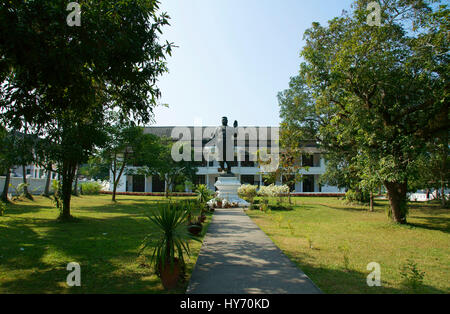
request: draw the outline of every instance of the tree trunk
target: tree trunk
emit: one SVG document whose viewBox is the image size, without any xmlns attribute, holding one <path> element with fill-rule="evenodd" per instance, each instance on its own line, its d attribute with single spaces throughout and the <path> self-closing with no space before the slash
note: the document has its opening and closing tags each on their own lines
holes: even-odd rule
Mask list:
<svg viewBox="0 0 450 314">
<path fill-rule="evenodd" d="M 369 211 L 372 212 L 374 211 L 374 198 L 373 191 L 370 191 L 370 207 Z"/>
<path fill-rule="evenodd" d="M 75 176 L 74 181 L 75 179 L 74 189 L 73 187 L 73 192 L 72 192 L 74 196 L 79 196 L 78 189 L 78 168 L 80 167 L 76 166 Z"/>
<path fill-rule="evenodd" d="M 392 218 L 396 223 L 403 224 L 407 223 L 406 219 L 407 211 L 407 199 L 406 195 L 407 191 L 407 182 L 389 182 L 385 181 L 384 184 L 388 193 L 388 198 L 390 203 L 390 207 L 392 212 Z"/>
<path fill-rule="evenodd" d="M 125 158 L 124 160 L 118 175 L 116 179 L 116 172 L 117 171 L 113 172 L 113 190 L 112 201 L 115 202 L 116 202 L 116 195 L 117 187 L 120 181 L 120 179 L 123 174 L 126 165 Z"/>
<path fill-rule="evenodd" d="M 23 189 L 23 193 L 25 197 L 31 200 L 33 200 L 33 197 L 29 192 L 27 184 L 27 180 L 26 175 L 27 177 L 26 170 L 26 166 L 24 165 L 22 165 L 23 175 L 23 181 L 24 185 Z"/>
<path fill-rule="evenodd" d="M 169 198 L 169 193 L 170 181 L 166 179 L 165 184 L 165 197 L 168 198 Z"/>
<path fill-rule="evenodd" d="M 61 188 L 62 196 L 62 210 L 60 216 L 60 220 L 69 220 L 72 218 L 70 210 L 71 199 L 72 193 L 72 186 L 76 168 L 76 164 L 69 161 L 63 161 L 62 178 L 62 190 Z"/>
<path fill-rule="evenodd" d="M 7 171 L 5 179 L 5 184 L 3 190 L 3 191 L 0 197 L 2 202 L 6 203 L 9 203 L 10 201 L 8 197 L 10 181 L 11 173 L 11 168 L 8 168 Z"/>
<path fill-rule="evenodd" d="M 50 169 L 47 171 L 47 175 L 45 189 L 43 195 L 43 196 L 48 197 L 50 196 L 50 188 L 51 176 L 52 172 Z"/>
<path fill-rule="evenodd" d="M 449 134 L 447 129 L 442 134 L 442 149 L 443 147 L 442 155 L 441 176 L 441 192 L 442 196 L 441 201 L 442 206 L 445 207 L 446 205 L 446 201 L 445 188 L 447 173 L 447 169 L 448 147 L 448 143 L 449 137 L 448 139 Z M 445 105 L 445 109 L 442 113 L 442 116 L 444 120 L 444 121 L 443 125 L 447 125 L 448 127 L 449 107 Z"/>
<path fill-rule="evenodd" d="M 115 202 L 116 202 L 116 197 L 117 183 L 118 182 L 114 181 L 113 186 L 112 201 Z"/>
</svg>

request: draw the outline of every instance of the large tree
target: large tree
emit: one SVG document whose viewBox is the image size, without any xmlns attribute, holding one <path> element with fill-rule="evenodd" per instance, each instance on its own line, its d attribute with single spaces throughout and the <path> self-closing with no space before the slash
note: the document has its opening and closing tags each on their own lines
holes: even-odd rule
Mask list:
<svg viewBox="0 0 450 314">
<path fill-rule="evenodd" d="M 187 181 L 193 182 L 198 169 L 197 168 L 194 161 L 187 161 L 183 160 L 176 162 L 172 155 L 172 150 L 174 143 L 171 138 L 162 138 L 149 134 L 145 134 L 144 139 L 139 146 L 138 153 L 136 160 L 136 164 L 141 167 L 134 173 L 151 176 L 158 175 L 161 179 L 165 181 L 165 196 L 169 197 L 169 192 L 175 184 Z M 193 150 L 191 153 L 191 157 L 193 157 Z"/>
<path fill-rule="evenodd" d="M 0 110 L 2 120 L 12 128 L 25 128 L 21 121 L 26 121 L 38 133 L 60 147 L 55 153 L 62 177 L 62 219 L 69 219 L 72 186 L 76 167 L 87 159 L 97 146 L 102 145 L 105 139 L 101 132 L 108 123 L 109 112 L 116 112 L 120 120 L 133 119 L 139 123 L 148 123 L 151 119 L 160 91 L 156 85 L 158 77 L 167 70 L 165 60 L 166 55 L 171 53 L 171 43 L 160 43 L 159 36 L 164 25 L 168 25 L 168 15 L 158 13 L 158 1 L 145 0 L 125 1 L 107 0 L 103 1 L 89 0 L 80 0 L 81 10 L 81 26 L 70 27 L 66 23 L 66 0 L 47 1 L 3 1 L 0 5 L 0 61 L 1 87 Z"/>
<path fill-rule="evenodd" d="M 137 152 L 142 149 L 142 141 L 145 141 L 146 136 L 144 136 L 142 128 L 128 125 L 129 124 L 117 124 L 107 128 L 108 138 L 106 144 L 100 153 L 100 157 L 101 163 L 108 164 L 112 175 L 112 182 L 113 186 L 112 201 L 116 202 L 116 193 L 118 185 L 127 165 L 132 165 L 137 156 Z"/>
<path fill-rule="evenodd" d="M 16 133 L 12 132 L 8 132 L 4 127 L 0 125 L 0 172 L 5 173 L 5 182 L 0 198 L 1 201 L 5 202 L 10 202 L 8 197 L 12 167 L 20 163 L 19 151 L 19 139 Z"/>
<path fill-rule="evenodd" d="M 305 33 L 306 44 L 301 54 L 305 61 L 301 65 L 299 78 L 305 83 L 305 88 L 312 97 L 313 103 L 305 102 L 293 111 L 293 118 L 303 124 L 302 118 L 310 117 L 316 132 L 316 138 L 324 149 L 342 156 L 349 154 L 352 158 L 357 158 L 356 168 L 359 177 L 368 177 L 375 171 L 377 180 L 382 181 L 388 192 L 393 221 L 406 224 L 407 205 L 406 198 L 408 177 L 417 172 L 416 160 L 426 152 L 426 143 L 443 132 L 448 135 L 448 18 L 448 11 L 445 6 L 438 7 L 428 5 L 430 1 L 380 0 L 383 23 L 379 26 L 368 26 L 367 21 L 367 1 L 359 0 L 354 3 L 353 12 L 331 20 L 326 27 L 316 23 Z M 428 35 L 434 44 L 428 45 L 422 37 Z M 295 129 L 295 123 L 289 123 Z M 406 29 L 413 24 L 413 29 Z"/>
</svg>

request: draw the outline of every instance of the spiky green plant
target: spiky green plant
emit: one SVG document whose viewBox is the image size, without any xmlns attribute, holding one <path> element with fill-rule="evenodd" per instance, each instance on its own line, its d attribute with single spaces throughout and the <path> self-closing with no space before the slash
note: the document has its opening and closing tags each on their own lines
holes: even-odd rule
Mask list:
<svg viewBox="0 0 450 314">
<path fill-rule="evenodd" d="M 197 200 L 201 203 L 205 203 L 211 199 L 212 197 L 212 193 L 208 188 L 206 185 L 200 184 L 199 186 L 198 184 L 196 191 L 195 191 L 197 194 Z"/>
<path fill-rule="evenodd" d="M 154 213 L 149 218 L 154 227 L 154 231 L 145 238 L 141 253 L 142 253 L 145 248 L 151 245 L 154 247 L 150 261 L 154 265 L 156 273 L 159 273 L 159 268 L 163 269 L 168 262 L 173 268 L 176 258 L 184 266 L 184 252 L 189 256 L 190 254 L 189 240 L 201 241 L 199 239 L 189 233 L 187 227 L 187 219 L 189 212 L 186 210 L 177 210 L 170 204 L 165 204 L 158 207 Z M 154 241 L 156 238 L 156 244 Z"/>
</svg>

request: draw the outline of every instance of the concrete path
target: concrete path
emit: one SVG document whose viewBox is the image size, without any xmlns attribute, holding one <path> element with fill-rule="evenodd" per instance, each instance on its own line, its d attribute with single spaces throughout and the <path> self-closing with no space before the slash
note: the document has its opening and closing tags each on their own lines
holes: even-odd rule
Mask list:
<svg viewBox="0 0 450 314">
<path fill-rule="evenodd" d="M 191 294 L 308 294 L 322 293 L 303 272 L 294 265 L 270 239 L 241 209 L 216 209 L 215 213 L 205 238 L 186 293 Z"/>
</svg>

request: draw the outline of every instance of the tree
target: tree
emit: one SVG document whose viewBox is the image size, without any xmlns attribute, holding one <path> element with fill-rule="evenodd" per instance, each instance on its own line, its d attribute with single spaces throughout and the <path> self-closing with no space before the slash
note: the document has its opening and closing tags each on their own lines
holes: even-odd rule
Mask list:
<svg viewBox="0 0 450 314">
<path fill-rule="evenodd" d="M 54 152 L 56 148 L 48 139 L 44 138 L 40 138 L 37 142 L 35 151 L 36 159 L 37 164 L 47 171 L 46 182 L 43 194 L 46 197 L 50 197 L 50 189 L 52 173 L 54 170 L 54 165 L 57 165 L 57 161 L 53 158 L 55 154 Z"/>
<path fill-rule="evenodd" d="M 110 168 L 111 164 L 101 158 L 101 154 L 97 151 L 90 157 L 87 163 L 83 164 L 80 168 L 80 175 L 89 178 L 87 179 L 102 180 L 110 180 Z"/>
<path fill-rule="evenodd" d="M 4 127 L 0 126 L 0 163 L 1 171 L 6 173 L 5 179 L 5 183 L 3 189 L 0 200 L 5 203 L 11 202 L 8 197 L 10 183 L 11 173 L 11 168 L 19 163 L 18 144 L 18 138 L 16 137 L 16 133 L 8 132 Z"/>
<path fill-rule="evenodd" d="M 143 135 L 143 129 L 139 127 L 135 127 L 128 125 L 115 125 L 108 128 L 108 138 L 107 143 L 101 152 L 101 157 L 102 163 L 108 164 L 112 175 L 113 187 L 112 201 L 116 202 L 116 192 L 121 178 L 127 165 L 134 163 L 134 159 L 136 155 L 136 152 L 142 149 L 143 142 L 148 137 Z M 147 149 L 151 149 L 151 147 L 146 147 Z"/>
<path fill-rule="evenodd" d="M 141 123 L 148 123 L 154 114 L 152 110 L 160 96 L 160 91 L 156 85 L 157 78 L 166 71 L 165 56 L 171 54 L 172 44 L 161 44 L 158 39 L 164 25 L 168 25 L 168 16 L 164 13 L 157 15 L 159 2 L 146 0 L 124 1 L 107 0 L 103 1 L 88 0 L 80 1 L 82 12 L 82 26 L 73 28 L 66 24 L 66 0 L 48 1 L 9 1 L 0 3 L 0 78 L 2 82 L 0 104 L 1 119 L 11 127 L 20 128 L 22 121 L 27 121 L 39 135 L 43 136 L 59 147 L 54 156 L 59 165 L 62 178 L 62 209 L 60 218 L 66 220 L 71 218 L 70 205 L 72 186 L 76 168 L 80 163 L 85 162 L 95 149 L 103 144 L 102 130 L 108 124 L 109 112 L 116 112 L 120 120 L 126 120 L 131 118 Z"/>
<path fill-rule="evenodd" d="M 17 151 L 19 163 L 17 164 L 22 167 L 23 187 L 23 194 L 27 199 L 33 200 L 33 196 L 31 194 L 28 189 L 27 175 L 26 168 L 29 165 L 34 163 L 36 159 L 35 156 L 35 149 L 37 138 L 31 135 L 27 134 L 28 129 L 25 122 L 24 124 L 23 133 L 16 132 L 17 140 Z"/>
<path fill-rule="evenodd" d="M 445 24 L 434 23 L 430 26 L 432 14 L 449 16 L 446 7 L 430 7 L 427 1 L 412 2 L 397 0 L 381 0 L 383 24 L 379 27 L 368 26 L 367 22 L 367 1 L 355 1 L 353 12 L 331 20 L 325 28 L 316 22 L 305 34 L 306 44 L 301 54 L 305 61 L 301 65 L 300 74 L 314 100 L 314 112 L 308 105 L 301 106 L 301 116 L 312 111 L 314 126 L 317 126 L 317 137 L 322 147 L 327 151 L 339 154 L 354 153 L 364 156 L 367 162 L 360 162 L 356 170 L 359 177 L 376 169 L 376 175 L 387 189 L 393 220 L 398 223 L 406 223 L 407 205 L 407 180 L 418 170 L 414 161 L 426 152 L 426 143 L 443 131 L 448 132 L 448 124 L 441 114 L 448 109 L 447 75 L 448 71 L 448 54 L 437 54 L 428 49 L 426 53 L 417 48 L 421 34 L 437 33 L 443 38 L 447 38 Z M 420 32 L 415 30 L 406 33 L 406 27 L 411 24 L 420 28 Z"/>
<path fill-rule="evenodd" d="M 176 182 L 193 181 L 197 170 L 194 161 L 186 161 L 184 160 L 177 162 L 172 158 L 172 151 L 173 141 L 168 138 L 161 138 L 147 134 L 145 136 L 146 140 L 142 142 L 142 145 L 139 150 L 139 156 L 137 160 L 137 165 L 142 166 L 137 172 L 137 173 L 150 176 L 153 175 L 157 175 L 165 181 L 165 196 L 167 198 L 171 189 Z"/>
</svg>

